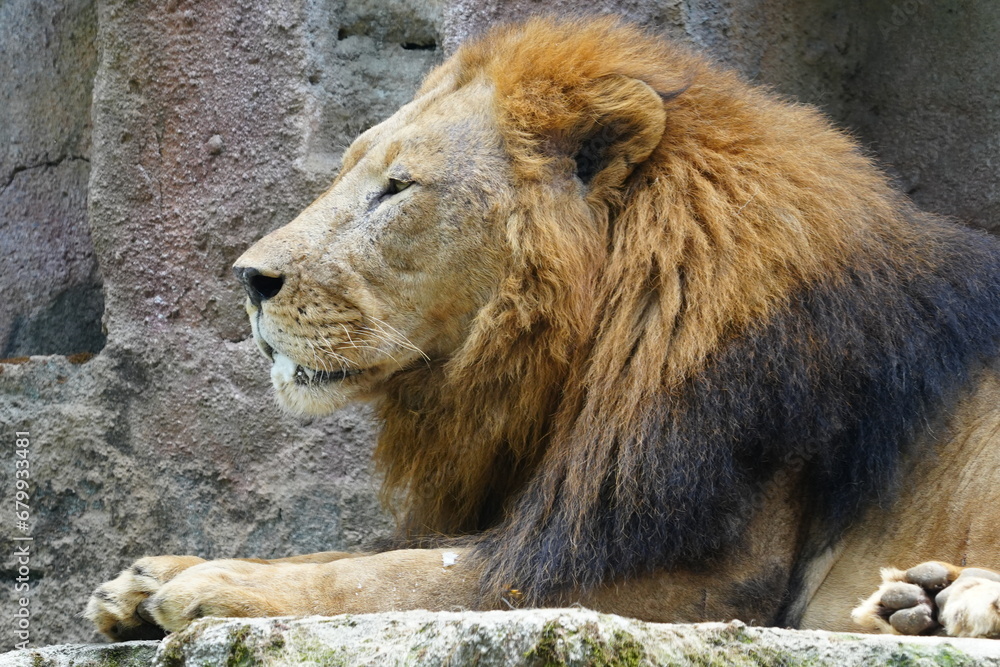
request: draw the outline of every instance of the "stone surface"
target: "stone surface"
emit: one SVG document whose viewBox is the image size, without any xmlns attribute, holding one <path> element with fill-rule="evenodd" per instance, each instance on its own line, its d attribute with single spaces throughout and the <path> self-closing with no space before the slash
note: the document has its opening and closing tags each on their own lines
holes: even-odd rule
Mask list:
<svg viewBox="0 0 1000 667">
<path fill-rule="evenodd" d="M 863 137 L 869 138 L 872 150 L 888 165 L 905 191 L 922 207 L 951 215 L 959 220 L 1000 233 L 1000 180 L 996 177 L 1000 164 L 1000 54 L 993 46 L 1000 31 L 1000 4 L 987 2 L 910 0 L 905 2 L 875 3 L 868 15 L 869 42 L 846 94 L 853 88 L 856 96 L 844 120 Z"/>
<path fill-rule="evenodd" d="M 31 433 L 32 645 L 97 638 L 79 615 L 91 590 L 136 558 L 155 553 L 275 557 L 312 551 L 353 548 L 389 530 L 389 520 L 378 506 L 369 455 L 375 432 L 363 407 L 320 420 L 302 420 L 282 415 L 271 400 L 267 363 L 256 353 L 230 264 L 255 238 L 288 221 L 326 186 L 337 168 L 340 151 L 355 135 L 410 99 L 424 72 L 437 60 L 436 35 L 428 37 L 434 5 L 379 14 L 363 3 L 281 2 L 262 12 L 254 2 L 108 2 L 92 7 L 101 59 L 93 81 L 93 127 L 88 210 L 94 249 L 107 296 L 103 317 L 108 342 L 96 357 L 37 356 L 0 365 L 0 420 L 6 433 Z M 11 241 L 26 246 L 12 255 L 50 281 L 68 266 L 45 264 L 35 251 L 45 234 L 20 226 Z M 350 32 L 381 21 L 397 27 L 371 36 Z M 13 625 L 0 623 L 0 646 L 14 646 Z M 3 461 L 4 491 L 12 488 L 14 459 Z M 12 553 L 14 531 L 0 531 L 0 549 Z M 36 342 L 49 335 L 43 325 L 30 330 Z"/>
<path fill-rule="evenodd" d="M 266 619 L 205 619 L 159 643 L 135 642 L 119 645 L 117 651 L 106 647 L 72 646 L 9 653 L 0 657 L 0 667 L 49 667 L 133 665 L 168 667 L 215 665 L 368 665 L 382 667 L 390 665 L 509 667 L 525 665 L 569 665 L 637 667 L 641 665 L 703 665 L 799 667 L 804 666 L 866 667 L 871 665 L 948 666 L 1000 666 L 1000 641 L 850 635 L 750 627 L 738 622 L 689 625 L 652 624 L 580 609 L 544 610 L 473 613 L 427 612 L 421 611 L 352 616 Z"/>
<path fill-rule="evenodd" d="M 44 355 L 0 365 L 0 420 L 4 433 L 31 432 L 32 645 L 96 639 L 79 615 L 91 590 L 139 555 L 185 552 L 209 557 L 272 556 L 357 546 L 389 529 L 390 520 L 377 506 L 369 454 L 376 429 L 362 407 L 305 422 L 282 415 L 271 403 L 266 364 L 254 351 L 229 265 L 256 238 L 284 223 L 326 187 L 348 142 L 409 99 L 424 73 L 467 36 L 535 11 L 616 13 L 692 43 L 747 76 L 822 107 L 856 132 L 921 205 L 991 228 L 1000 222 L 996 162 L 1000 147 L 1000 53 L 995 48 L 1000 6 L 986 0 L 877 2 L 707 0 L 695 3 L 678 0 L 554 0 L 280 0 L 264 4 L 243 0 L 10 0 L 0 3 L 0 235 L 5 265 L 0 275 L 0 356 Z M 4 494 L 12 488 L 14 458 L 0 464 Z M 0 530 L 0 548 L 11 554 L 15 531 Z M 13 646 L 12 624 L 2 623 L 0 647 Z M 10 590 L 14 571 L 7 557 L 2 585 Z"/>
<path fill-rule="evenodd" d="M 99 351 L 104 343 L 100 321 L 103 305 L 100 274 L 92 249 L 86 213 L 87 185 L 89 173 L 92 83 L 97 64 L 96 41 L 97 20 L 94 4 L 89 0 L 67 0 L 56 2 L 18 0 L 0 3 L 0 228 L 0 253 L 4 258 L 4 268 L 0 275 L 0 358 L 33 354 L 64 354 Z"/>
<path fill-rule="evenodd" d="M 152 664 L 159 646 L 159 642 L 147 641 L 138 641 L 112 645 L 96 645 L 74 644 L 49 646 L 44 648 L 15 651 L 0 655 L 0 666 L 11 667 L 146 667 Z"/>
</svg>

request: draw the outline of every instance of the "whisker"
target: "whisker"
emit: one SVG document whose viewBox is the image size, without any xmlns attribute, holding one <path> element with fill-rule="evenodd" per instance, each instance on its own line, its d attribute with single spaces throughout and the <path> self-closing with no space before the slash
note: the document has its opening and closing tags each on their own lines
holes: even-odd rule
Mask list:
<svg viewBox="0 0 1000 667">
<path fill-rule="evenodd" d="M 347 350 L 355 350 L 362 352 L 370 350 L 388 358 L 401 370 L 406 367 L 393 353 L 394 349 L 408 350 L 417 353 L 426 363 L 430 361 L 429 356 L 393 326 L 376 317 L 366 316 L 369 326 L 362 323 L 349 327 L 344 323 L 338 323 L 347 340 L 335 341 L 323 334 L 317 338 L 302 338 L 310 351 L 318 370 L 332 372 L 338 367 L 342 372 L 362 368 L 361 363 L 352 360 L 341 353 Z"/>
<path fill-rule="evenodd" d="M 387 328 L 392 332 L 400 339 L 404 342 L 406 347 L 408 347 L 422 356 L 425 360 L 429 361 L 431 359 L 424 352 L 404 335 L 393 327 L 392 326 L 376 317 L 369 315 L 368 318 L 375 322 L 378 325 L 382 325 Z"/>
<path fill-rule="evenodd" d="M 413 345 L 400 340 L 381 329 L 377 331 L 368 327 L 359 327 L 372 335 L 376 340 L 387 344 L 391 347 L 398 347 L 415 351 L 423 357 L 425 362 L 429 361 L 428 357 L 420 349 Z M 405 367 L 395 357 L 389 355 L 400 368 Z M 387 351 L 383 350 L 383 353 L 388 355 Z"/>
</svg>

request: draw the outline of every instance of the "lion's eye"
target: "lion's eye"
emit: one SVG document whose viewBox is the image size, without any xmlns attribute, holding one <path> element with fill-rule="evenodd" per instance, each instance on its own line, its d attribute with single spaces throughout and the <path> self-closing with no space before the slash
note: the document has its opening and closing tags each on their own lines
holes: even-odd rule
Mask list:
<svg viewBox="0 0 1000 667">
<path fill-rule="evenodd" d="M 387 194 L 392 195 L 397 194 L 408 188 L 412 183 L 412 181 L 408 181 L 392 178 L 390 178 L 387 190 Z"/>
</svg>

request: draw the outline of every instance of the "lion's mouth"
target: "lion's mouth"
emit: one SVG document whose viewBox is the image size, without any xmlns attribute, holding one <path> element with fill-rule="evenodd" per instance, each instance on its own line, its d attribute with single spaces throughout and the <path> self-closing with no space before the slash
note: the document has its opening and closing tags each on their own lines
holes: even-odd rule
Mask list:
<svg viewBox="0 0 1000 667">
<path fill-rule="evenodd" d="M 301 385 L 326 383 L 340 381 L 346 378 L 363 373 L 360 369 L 341 370 L 337 371 L 317 370 L 304 367 L 300 365 L 296 367 L 294 377 L 296 383 Z"/>
<path fill-rule="evenodd" d="M 298 364 L 290 358 L 272 349 L 272 355 L 273 363 L 271 371 L 272 380 L 276 382 L 292 382 L 301 386 L 312 386 L 343 381 L 344 379 L 361 374 L 363 369 L 322 370 L 309 368 Z"/>
</svg>

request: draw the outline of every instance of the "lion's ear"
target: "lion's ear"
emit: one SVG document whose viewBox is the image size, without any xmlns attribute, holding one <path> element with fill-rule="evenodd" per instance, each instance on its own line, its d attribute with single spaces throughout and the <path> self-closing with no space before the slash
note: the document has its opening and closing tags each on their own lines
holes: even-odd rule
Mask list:
<svg viewBox="0 0 1000 667">
<path fill-rule="evenodd" d="M 575 165 L 575 174 L 587 188 L 590 196 L 601 197 L 602 193 L 621 186 L 637 165 L 645 161 L 660 142 L 665 128 L 666 116 L 663 99 L 651 86 L 640 80 L 621 75 L 609 75 L 596 80 L 588 92 L 589 104 L 574 135 L 570 149 Z"/>
</svg>

